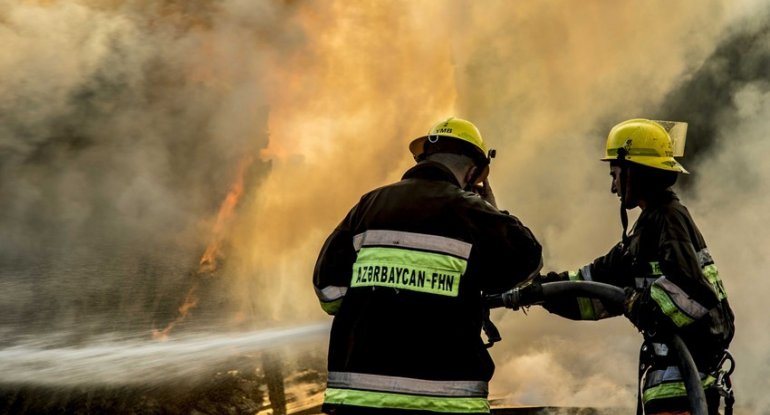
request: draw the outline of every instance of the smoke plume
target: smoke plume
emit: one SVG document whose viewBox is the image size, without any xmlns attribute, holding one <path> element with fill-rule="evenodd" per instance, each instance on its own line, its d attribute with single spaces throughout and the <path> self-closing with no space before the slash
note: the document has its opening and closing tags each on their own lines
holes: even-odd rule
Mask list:
<svg viewBox="0 0 770 415">
<path fill-rule="evenodd" d="M 454 115 L 473 120 L 497 154 L 490 178 L 500 205 L 525 221 L 545 247 L 546 270 L 574 269 L 605 253 L 620 237 L 617 199 L 610 193 L 607 166 L 598 162 L 609 127 L 626 118 L 647 117 L 690 122 L 684 165 L 693 172 L 682 193 L 716 260 L 737 315 L 738 332 L 733 348 L 740 364 L 735 380 L 743 413 L 757 413 L 770 404 L 760 386 L 768 376 L 770 338 L 756 309 L 770 288 L 761 278 L 770 241 L 757 230 L 767 219 L 767 169 L 762 162 L 770 105 L 768 90 L 768 6 L 761 1 L 631 2 L 392 1 L 386 2 L 227 0 L 218 1 L 38 1 L 0 3 L 0 316 L 5 342 L 22 341 L 26 334 L 52 330 L 70 332 L 67 342 L 80 343 L 102 331 L 147 331 L 170 322 L 191 286 L 199 284 L 196 306 L 181 331 L 206 322 L 230 329 L 325 320 L 309 284 L 314 260 L 325 237 L 364 191 L 396 180 L 412 163 L 405 145 L 443 117 Z M 517 404 L 578 405 L 626 408 L 635 404 L 637 347 L 642 337 L 622 318 L 599 322 L 571 322 L 533 308 L 529 315 L 495 312 L 505 341 L 492 350 L 499 369 L 491 387 L 493 397 Z M 226 221 L 218 215 L 234 184 L 243 179 L 243 190 Z M 199 276 L 200 258 L 216 240 L 216 267 Z M 239 167 L 247 157 L 255 158 L 242 176 Z"/>
</svg>

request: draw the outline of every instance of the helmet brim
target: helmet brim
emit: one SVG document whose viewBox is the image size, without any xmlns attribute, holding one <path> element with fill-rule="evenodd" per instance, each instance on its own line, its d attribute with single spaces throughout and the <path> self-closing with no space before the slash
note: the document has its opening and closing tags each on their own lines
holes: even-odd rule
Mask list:
<svg viewBox="0 0 770 415">
<path fill-rule="evenodd" d="M 428 138 L 427 134 L 426 136 L 419 137 L 411 141 L 409 145 L 409 149 L 413 156 L 417 157 L 424 153 L 425 142 Z"/>
<path fill-rule="evenodd" d="M 648 167 L 685 174 L 690 174 L 678 161 L 671 157 L 634 156 L 626 156 L 623 160 Z M 617 161 L 618 157 L 612 157 L 606 156 L 600 160 L 603 161 Z"/>
</svg>

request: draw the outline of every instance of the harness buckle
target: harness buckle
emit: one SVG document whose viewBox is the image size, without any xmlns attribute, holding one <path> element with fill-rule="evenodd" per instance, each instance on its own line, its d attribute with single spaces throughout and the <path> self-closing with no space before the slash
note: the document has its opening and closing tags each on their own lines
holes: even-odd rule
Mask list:
<svg viewBox="0 0 770 415">
<path fill-rule="evenodd" d="M 719 394 L 719 395 L 723 397 L 725 402 L 726 415 L 732 414 L 732 410 L 735 400 L 734 392 L 730 376 L 734 371 L 736 366 L 734 357 L 732 355 L 728 350 L 724 350 L 724 354 L 716 367 L 716 379 L 714 386 Z M 725 364 L 729 361 L 729 368 L 725 369 Z"/>
</svg>

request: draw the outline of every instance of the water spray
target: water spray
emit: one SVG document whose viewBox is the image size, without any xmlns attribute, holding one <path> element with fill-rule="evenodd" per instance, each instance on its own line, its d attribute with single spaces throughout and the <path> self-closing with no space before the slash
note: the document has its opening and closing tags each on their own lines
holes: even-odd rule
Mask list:
<svg viewBox="0 0 770 415">
<path fill-rule="evenodd" d="M 245 333 L 208 335 L 180 335 L 163 342 L 152 341 L 145 338 L 117 340 L 94 341 L 84 347 L 52 347 L 42 342 L 21 344 L 0 349 L 0 383 L 60 386 L 142 385 L 189 378 L 215 369 L 230 358 L 248 353 L 268 351 L 287 345 L 297 345 L 328 336 L 329 325 L 325 323 L 288 328 L 276 328 Z"/>
</svg>

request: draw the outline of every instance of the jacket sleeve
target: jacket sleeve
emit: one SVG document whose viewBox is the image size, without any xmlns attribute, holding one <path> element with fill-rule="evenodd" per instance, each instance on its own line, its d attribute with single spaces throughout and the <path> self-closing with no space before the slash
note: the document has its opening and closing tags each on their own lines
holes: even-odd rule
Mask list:
<svg viewBox="0 0 770 415">
<path fill-rule="evenodd" d="M 548 279 L 542 282 L 565 281 L 593 281 L 623 287 L 622 282 L 618 279 L 616 274 L 621 267 L 622 255 L 622 244 L 617 244 L 605 255 L 596 259 L 592 263 L 588 264 L 577 270 L 562 272 L 558 274 L 549 274 Z M 556 299 L 549 299 L 543 306 L 550 312 L 574 320 L 598 320 L 616 316 L 622 314 L 622 305 L 608 303 L 599 299 L 583 297 L 571 298 L 565 297 Z"/>
<path fill-rule="evenodd" d="M 644 291 L 643 295 L 651 297 L 641 304 L 647 304 L 649 309 L 640 311 L 648 314 L 661 313 L 677 327 L 688 326 L 710 312 L 720 301 L 717 291 L 711 286 L 701 266 L 695 246 L 690 231 L 692 226 L 687 217 L 679 212 L 669 212 L 660 218 L 661 228 L 658 251 L 659 265 L 661 276 L 654 281 L 649 290 Z"/>
<path fill-rule="evenodd" d="M 313 279 L 314 289 L 323 310 L 330 315 L 335 315 L 339 309 L 349 287 L 356 255 L 353 243 L 353 237 L 351 229 L 351 221 L 356 208 L 354 207 L 326 240 L 320 252 L 314 268 Z"/>
<path fill-rule="evenodd" d="M 479 251 L 485 254 L 479 265 L 484 279 L 481 289 L 486 293 L 499 293 L 511 289 L 517 284 L 536 274 L 542 268 L 542 247 L 530 230 L 516 217 L 505 212 L 496 210 L 492 213 L 488 213 L 482 221 L 487 223 L 486 237 L 482 238 Z"/>
</svg>

